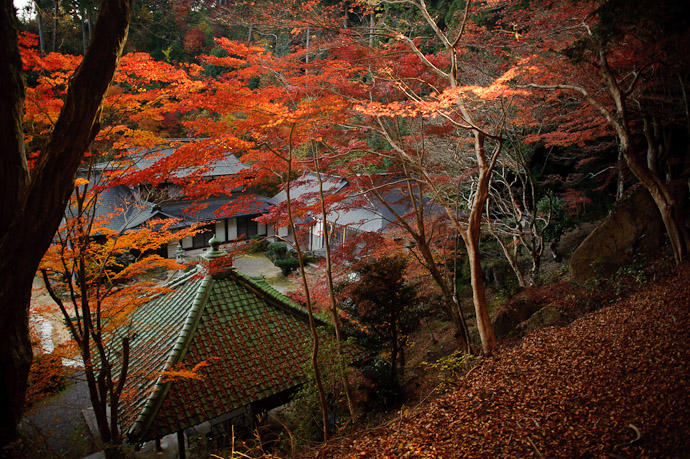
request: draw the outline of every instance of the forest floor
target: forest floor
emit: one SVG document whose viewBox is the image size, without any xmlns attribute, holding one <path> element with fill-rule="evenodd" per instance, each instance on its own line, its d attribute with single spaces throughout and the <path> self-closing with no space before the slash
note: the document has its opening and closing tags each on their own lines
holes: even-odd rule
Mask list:
<svg viewBox="0 0 690 459">
<path fill-rule="evenodd" d="M 686 263 L 676 269 L 647 272 L 646 282 L 637 277 L 634 290 L 623 289 L 624 296 L 611 301 L 611 291 L 588 296 L 585 291 L 566 290 L 560 298 L 552 298 L 566 314 L 571 307 L 571 322 L 530 332 L 524 338 L 505 341 L 493 355 L 479 359 L 473 367 L 455 382 L 451 391 L 430 401 L 402 407 L 384 423 L 330 442 L 319 449 L 309 452 L 310 457 L 434 457 L 689 457 L 690 448 L 690 265 Z"/>
</svg>

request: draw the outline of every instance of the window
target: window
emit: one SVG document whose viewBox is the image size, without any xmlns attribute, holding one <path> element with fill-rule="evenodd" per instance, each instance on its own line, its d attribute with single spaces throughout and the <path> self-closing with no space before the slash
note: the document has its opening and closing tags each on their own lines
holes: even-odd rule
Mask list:
<svg viewBox="0 0 690 459">
<path fill-rule="evenodd" d="M 237 217 L 237 238 L 245 240 L 257 235 L 258 233 L 258 223 L 252 220 L 258 216 L 257 214 L 245 216 Z"/>
<path fill-rule="evenodd" d="M 200 232 L 193 236 L 192 241 L 193 242 L 192 247 L 194 249 L 207 247 L 209 246 L 208 242 L 214 234 L 215 230 L 215 224 L 209 224 L 211 225 L 206 225 L 200 228 Z"/>
</svg>

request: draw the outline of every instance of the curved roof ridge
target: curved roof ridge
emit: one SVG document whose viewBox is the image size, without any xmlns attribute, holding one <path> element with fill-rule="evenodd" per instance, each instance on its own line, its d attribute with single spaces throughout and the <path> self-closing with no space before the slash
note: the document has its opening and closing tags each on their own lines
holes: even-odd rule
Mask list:
<svg viewBox="0 0 690 459">
<path fill-rule="evenodd" d="M 212 276 L 208 275 L 202 278 L 190 310 L 160 374 L 140 413 L 129 430 L 128 436 L 141 437 L 147 432 L 161 407 L 162 403 L 173 381 L 164 381 L 164 373 L 170 370 L 182 360 L 191 342 L 209 298 L 213 280 Z M 176 287 L 185 281 L 193 279 L 197 272 L 191 272 L 189 276 L 185 276 L 172 282 Z"/>
</svg>

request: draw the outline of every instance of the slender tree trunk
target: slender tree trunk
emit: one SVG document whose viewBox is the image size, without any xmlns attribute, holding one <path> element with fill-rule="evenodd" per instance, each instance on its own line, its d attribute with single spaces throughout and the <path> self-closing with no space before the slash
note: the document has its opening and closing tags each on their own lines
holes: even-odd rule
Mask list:
<svg viewBox="0 0 690 459">
<path fill-rule="evenodd" d="M 483 352 L 487 354 L 491 353 L 498 343 L 489 318 L 479 248 L 480 225 L 484 205 L 488 197 L 488 186 L 492 172 L 490 168 L 480 166 L 476 192 L 473 201 L 466 230 L 462 235 L 467 250 L 470 267 L 472 291 L 477 324 Z M 477 148 L 483 149 L 483 139 L 479 139 Z"/>
<path fill-rule="evenodd" d="M 427 269 L 440 289 L 444 298 L 445 308 L 447 312 L 450 316 L 455 329 L 454 335 L 465 352 L 470 353 L 471 349 L 470 344 L 469 331 L 463 314 L 454 292 L 448 284 L 447 280 L 439 270 L 432 253 L 426 241 L 423 242 L 415 240 L 418 248 L 426 264 Z"/>
<path fill-rule="evenodd" d="M 83 52 L 84 56 L 86 54 L 88 42 L 87 37 L 86 22 L 82 14 L 81 20 L 82 38 Z"/>
<path fill-rule="evenodd" d="M 350 385 L 346 373 L 346 365 L 342 347 L 342 336 L 340 324 L 340 319 L 337 307 L 332 272 L 332 265 L 330 241 L 330 236 L 328 230 L 328 225 L 326 225 L 326 230 L 324 233 L 324 242 L 326 261 L 326 275 L 328 286 L 330 309 L 335 331 L 337 351 L 338 365 L 349 411 L 353 424 L 356 420 L 356 413 L 352 399 Z M 321 213 L 323 221 L 327 222 L 327 215 L 323 185 L 318 159 L 317 152 L 314 152 L 314 163 L 319 186 L 319 193 Z"/>
<path fill-rule="evenodd" d="M 325 392 L 323 385 L 318 359 L 319 353 L 319 341 L 315 323 L 313 309 L 308 282 L 305 269 L 303 253 L 300 244 L 296 226 L 294 222 L 291 204 L 290 189 L 290 182 L 288 181 L 286 191 L 286 198 L 289 226 L 292 232 L 294 240 L 294 244 L 297 256 L 299 262 L 300 272 L 304 288 L 309 321 L 309 326 L 313 337 L 312 354 L 312 366 L 314 370 L 315 380 L 320 400 L 323 423 L 323 437 L 325 443 L 329 437 L 328 418 L 328 407 Z M 292 173 L 292 149 L 287 159 L 288 166 L 287 175 L 289 181 Z"/>
<path fill-rule="evenodd" d="M 535 278 L 539 275 L 540 271 L 541 261 L 541 255 L 536 256 L 538 255 L 533 254 L 532 257 L 532 266 L 530 276 L 532 280 L 532 283 L 534 283 Z"/>
<path fill-rule="evenodd" d="M 490 230 L 492 234 L 497 241 L 501 247 L 505 257 L 515 274 L 518 281 L 518 285 L 522 288 L 526 288 L 527 284 L 523 275 L 518 265 L 516 257 L 510 251 L 499 235 L 492 230 Z M 533 258 L 533 264 L 535 259 Z"/>
<path fill-rule="evenodd" d="M 52 38 L 52 42 L 51 51 L 56 53 L 57 49 L 57 30 L 58 26 L 59 8 L 59 0 L 55 0 L 55 6 L 53 14 L 53 23 Z"/>
<path fill-rule="evenodd" d="M 375 23 L 375 14 L 371 13 L 369 17 L 369 47 L 372 48 L 374 47 L 374 43 Z"/>
<path fill-rule="evenodd" d="M 39 41 L 40 55 L 43 56 L 45 55 L 45 40 L 43 27 L 42 20 L 42 12 L 37 3 L 34 0 L 34 5 L 36 10 L 36 14 L 37 24 L 39 35 Z"/>
<path fill-rule="evenodd" d="M 398 373 L 398 353 L 400 352 L 399 348 L 397 324 L 397 319 L 393 308 L 390 309 L 389 316 L 389 323 L 391 335 L 391 356 L 390 383 L 397 393 L 399 388 Z"/>
<path fill-rule="evenodd" d="M 625 191 L 624 164 L 624 159 L 621 152 L 619 151 L 618 159 L 617 164 L 617 174 L 616 197 L 616 201 L 620 200 L 623 196 Z"/>
</svg>

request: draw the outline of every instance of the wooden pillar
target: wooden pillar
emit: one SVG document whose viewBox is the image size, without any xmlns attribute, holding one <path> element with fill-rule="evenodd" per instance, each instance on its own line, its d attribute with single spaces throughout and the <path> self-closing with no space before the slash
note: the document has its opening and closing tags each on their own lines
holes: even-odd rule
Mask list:
<svg viewBox="0 0 690 459">
<path fill-rule="evenodd" d="M 156 438 L 155 441 L 155 448 L 156 452 L 162 452 L 161 438 Z"/>
<path fill-rule="evenodd" d="M 177 432 L 178 446 L 178 457 L 181 459 L 185 459 L 186 457 L 185 451 L 184 432 L 185 431 L 181 430 Z"/>
</svg>

